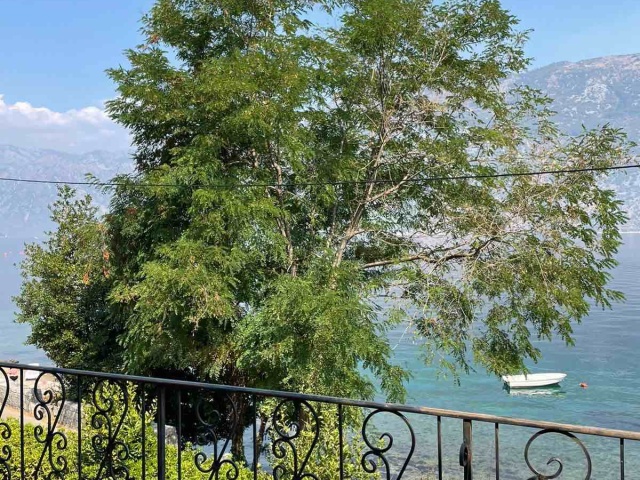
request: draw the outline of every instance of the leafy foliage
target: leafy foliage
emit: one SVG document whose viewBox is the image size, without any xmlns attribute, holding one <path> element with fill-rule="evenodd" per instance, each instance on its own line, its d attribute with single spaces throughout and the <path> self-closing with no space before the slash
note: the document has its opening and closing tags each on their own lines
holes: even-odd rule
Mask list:
<svg viewBox="0 0 640 480">
<path fill-rule="evenodd" d="M 607 287 L 625 216 L 612 192 L 600 187 L 601 172 L 497 177 L 493 175 L 562 168 L 607 167 L 628 161 L 630 145 L 622 132 L 606 125 L 573 138 L 560 133 L 551 120 L 550 100 L 534 89 L 518 86 L 506 91 L 501 82 L 529 65 L 523 50 L 526 34 L 497 0 L 380 0 L 239 2 L 227 0 L 159 0 L 142 22 L 147 43 L 127 52 L 129 66 L 109 70 L 120 94 L 107 105 L 111 117 L 132 131 L 137 173 L 119 178 L 104 229 L 96 218 L 91 231 L 103 232 L 109 255 L 108 278 L 96 280 L 95 309 L 83 315 L 79 302 L 95 284 L 77 283 L 78 273 L 100 257 L 101 242 L 77 243 L 86 256 L 66 264 L 59 244 L 76 225 L 73 217 L 58 216 L 61 230 L 53 233 L 48 248 L 30 248 L 19 319 L 35 326 L 32 341 L 51 353 L 58 347 L 56 336 L 79 328 L 110 329 L 99 346 L 101 336 L 71 343 L 54 358 L 59 363 L 94 362 L 85 350 L 109 344 L 109 359 L 131 373 L 159 372 L 227 383 L 371 398 L 376 380 L 391 400 L 402 400 L 407 373 L 393 364 L 385 331 L 400 322 L 412 324 L 429 354 L 454 372 L 468 370 L 474 362 L 497 374 L 524 370 L 526 361 L 541 357 L 534 340 L 558 337 L 571 345 L 572 326 L 587 314 L 592 304 L 606 307 L 623 296 Z M 47 309 L 59 288 L 42 280 L 51 277 L 78 291 L 57 301 L 66 308 L 62 316 Z M 330 27 L 310 22 L 313 10 L 331 18 Z M 452 176 L 477 176 L 473 179 L 437 179 Z M 70 328 L 61 319 L 71 314 Z"/>
<path fill-rule="evenodd" d="M 59 458 L 64 458 L 65 465 L 61 475 L 53 470 L 46 454 L 43 462 L 40 462 L 43 450 L 43 444 L 37 442 L 34 431 L 35 425 L 26 422 L 24 430 L 24 470 L 25 476 L 33 477 L 37 469 L 40 477 L 62 478 L 73 480 L 78 478 L 77 432 L 73 430 L 60 429 L 66 439 L 64 446 L 56 441 L 52 443 L 52 459 L 57 462 Z M 114 460 L 114 468 L 125 468 L 131 478 L 142 478 L 143 461 L 142 448 L 142 427 L 140 411 L 131 403 L 125 420 L 117 440 L 127 447 L 127 454 Z M 104 455 L 98 454 L 92 441 L 95 435 L 108 435 L 106 424 L 98 428 L 90 422 L 96 407 L 89 406 L 83 417 L 83 424 L 81 448 L 81 459 L 82 478 L 111 478 L 103 463 Z M 0 445 L 8 447 L 12 453 L 8 465 L 14 476 L 21 471 L 20 421 L 7 418 L 6 422 L 12 434 L 8 439 L 2 438 Z M 147 416 L 144 462 L 146 474 L 150 477 L 157 476 L 158 465 L 157 448 L 157 438 L 150 422 L 153 412 Z M 181 478 L 208 479 L 209 475 L 198 470 L 194 460 L 199 450 L 191 445 L 186 445 L 182 452 Z M 178 450 L 176 445 L 166 445 L 166 479 L 171 480 L 178 480 Z M 238 473 L 237 480 L 248 480 L 254 478 L 252 470 L 241 464 Z M 119 416 L 124 410 L 124 404 L 116 402 L 117 410 L 114 414 Z M 228 466 L 223 466 L 220 472 L 221 477 L 227 473 Z M 261 470 L 258 479 L 263 480 L 268 476 Z M 56 468 L 60 469 L 63 464 L 55 463 Z M 136 394 L 132 388 L 129 394 Z"/>
<path fill-rule="evenodd" d="M 44 244 L 33 243 L 25 247 L 26 258 L 21 265 L 21 272 L 24 280 L 21 295 L 15 298 L 19 310 L 17 320 L 31 325 L 30 343 L 43 349 L 55 363 L 73 368 L 117 369 L 120 362 L 121 356 L 116 341 L 116 334 L 120 331 L 114 317 L 110 317 L 107 299 L 110 284 L 108 267 L 109 253 L 106 245 L 105 226 L 97 220 L 97 209 L 92 206 L 90 196 L 74 199 L 75 191 L 67 187 L 60 187 L 58 199 L 51 207 L 51 218 L 58 225 L 58 229 L 50 234 Z"/>
<path fill-rule="evenodd" d="M 33 477 L 37 469 L 41 477 L 64 478 L 73 480 L 78 478 L 78 457 L 81 462 L 82 478 L 111 478 L 109 470 L 104 462 L 104 454 L 95 449 L 104 446 L 110 433 L 108 423 L 97 421 L 101 417 L 100 411 L 94 403 L 86 401 L 83 404 L 81 456 L 77 456 L 78 438 L 76 430 L 60 428 L 52 443 L 51 455 L 57 469 L 63 471 L 53 472 L 49 462 L 48 451 L 41 461 L 44 445 L 36 441 L 35 425 L 26 421 L 24 429 L 24 474 Z M 128 383 L 124 388 L 108 382 L 99 387 L 98 396 L 107 401 L 112 400 L 109 418 L 112 422 L 111 426 L 120 425 L 117 437 L 118 445 L 113 452 L 113 468 L 124 476 L 125 468 L 129 478 L 143 478 L 143 462 L 146 475 L 151 478 L 157 477 L 158 463 L 158 449 L 157 436 L 152 423 L 157 411 L 155 403 L 147 404 L 143 423 L 139 401 L 139 389 Z M 338 443 L 337 409 L 333 406 L 322 405 L 319 425 L 303 428 L 299 437 L 292 441 L 299 456 L 297 462 L 291 449 L 285 449 L 282 457 L 275 456 L 270 442 L 265 450 L 266 465 L 258 464 L 258 480 L 265 480 L 273 477 L 268 473 L 276 466 L 282 467 L 286 479 L 295 468 L 299 469 L 302 458 L 311 450 L 304 472 L 319 478 L 339 478 L 340 466 L 337 447 Z M 351 428 L 345 426 L 343 454 L 344 476 L 358 480 L 375 480 L 380 478 L 379 473 L 371 474 L 365 472 L 359 463 L 365 447 Z M 196 460 L 201 448 L 187 442 L 182 448 L 180 466 L 181 478 L 198 479 L 210 479 L 211 473 L 207 469 L 212 468 L 211 459 L 202 465 L 204 472 L 197 468 Z M 0 448 L 7 447 L 11 454 L 7 465 L 14 474 L 21 471 L 20 421 L 6 417 L 5 422 L 11 435 L 0 437 Z M 218 478 L 254 479 L 252 466 L 236 461 L 238 472 L 227 462 L 219 466 Z M 178 446 L 170 443 L 166 447 L 166 479 L 174 480 L 178 479 Z M 275 402 L 267 402 L 260 408 L 268 419 L 275 408 Z M 313 437 L 317 427 L 318 439 Z"/>
<path fill-rule="evenodd" d="M 333 405 L 316 403 L 312 405 L 318 414 L 317 420 L 309 418 L 302 422 L 298 421 L 298 435 L 290 444 L 295 446 L 297 456 L 294 456 L 290 445 L 285 442 L 277 443 L 280 437 L 275 425 L 271 425 L 268 434 L 270 442 L 266 450 L 266 458 L 272 470 L 278 469 L 279 478 L 288 479 L 294 478 L 293 472 L 301 473 L 302 465 L 306 460 L 304 473 L 311 473 L 317 478 L 348 478 L 356 480 L 377 480 L 382 478 L 381 471 L 385 470 L 381 461 L 375 464 L 377 469 L 374 473 L 369 473 L 363 469 L 361 462 L 363 454 L 367 451 L 367 446 L 359 437 L 360 432 L 348 426 L 363 422 L 362 414 L 354 409 L 346 409 L 344 416 L 348 423 L 344 425 L 342 451 L 340 451 L 340 432 L 338 424 L 338 408 Z M 290 433 L 292 419 L 284 417 L 277 420 L 277 427 L 281 432 Z M 261 408 L 268 418 L 278 402 L 268 401 Z M 343 475 L 339 475 L 341 467 Z M 339 460 L 342 452 L 342 462 Z"/>
</svg>

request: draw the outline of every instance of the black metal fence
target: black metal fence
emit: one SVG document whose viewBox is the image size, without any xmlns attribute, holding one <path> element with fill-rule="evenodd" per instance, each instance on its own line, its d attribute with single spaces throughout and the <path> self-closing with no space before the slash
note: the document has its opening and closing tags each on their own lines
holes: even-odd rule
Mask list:
<svg viewBox="0 0 640 480">
<path fill-rule="evenodd" d="M 474 453 L 491 443 L 491 459 L 483 458 L 483 478 L 527 478 L 538 479 L 567 478 L 569 462 L 575 464 L 570 478 L 592 479 L 593 461 L 584 439 L 591 436 L 611 438 L 617 447 L 607 455 L 615 457 L 615 468 L 608 469 L 613 478 L 625 479 L 625 441 L 640 440 L 640 433 L 492 416 L 454 411 L 163 379 L 119 375 L 7 363 L 0 363 L 0 480 L 35 478 L 60 479 L 108 478 L 137 479 L 201 479 L 252 480 L 273 478 L 277 480 L 372 479 L 395 479 L 414 477 L 433 479 L 456 478 L 471 480 L 480 461 Z M 530 428 L 520 458 L 514 458 L 512 444 L 509 440 L 509 459 L 503 459 L 502 426 Z M 536 443 L 551 436 L 563 439 L 576 448 L 565 459 L 556 442 L 552 447 L 553 454 L 544 459 L 531 453 Z M 443 422 L 458 422 L 457 438 L 460 446 L 454 468 L 442 459 L 452 451 L 443 441 Z M 425 424 L 423 420 L 433 421 L 432 452 L 417 440 Z M 483 438 L 474 435 L 474 426 L 485 425 Z M 491 439 L 486 436 L 486 425 L 492 429 Z"/>
</svg>

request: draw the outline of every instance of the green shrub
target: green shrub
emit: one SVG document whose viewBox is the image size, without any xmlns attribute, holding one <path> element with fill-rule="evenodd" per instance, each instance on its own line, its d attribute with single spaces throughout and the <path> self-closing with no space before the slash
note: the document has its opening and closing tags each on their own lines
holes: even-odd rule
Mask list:
<svg viewBox="0 0 640 480">
<path fill-rule="evenodd" d="M 26 423 L 24 429 L 24 449 L 21 453 L 20 422 L 12 419 L 5 420 L 7 435 L 0 425 L 0 478 L 4 479 L 2 460 L 11 453 L 6 465 L 10 470 L 12 480 L 19 476 L 22 453 L 24 457 L 25 478 L 34 478 L 37 469 L 39 478 L 53 478 L 78 479 L 78 448 L 80 447 L 82 478 L 124 478 L 126 470 L 129 478 L 140 479 L 144 463 L 146 478 L 157 478 L 157 437 L 151 424 L 156 412 L 156 405 L 152 402 L 146 406 L 144 437 L 143 443 L 142 417 L 136 389 L 130 385 L 125 387 L 105 382 L 97 385 L 95 397 L 82 403 L 83 420 L 79 446 L 77 431 L 58 427 L 51 443 L 46 441 L 46 414 L 42 426 Z M 283 480 L 293 478 L 294 467 L 300 470 L 301 464 L 311 450 L 303 472 L 324 480 L 339 478 L 339 438 L 336 406 L 317 406 L 319 427 L 317 440 L 315 439 L 316 421 L 307 423 L 284 449 L 278 448 L 278 434 L 273 425 L 269 428 L 263 455 L 266 465 L 257 467 L 259 480 L 271 478 L 271 469 L 281 469 Z M 366 473 L 359 464 L 361 454 L 367 448 L 349 427 L 345 426 L 343 456 L 344 477 L 356 480 L 377 480 L 381 475 Z M 186 444 L 181 451 L 181 472 L 184 479 L 209 480 L 214 461 L 200 448 L 192 444 Z M 250 465 L 235 461 L 236 468 L 230 462 L 230 455 L 225 455 L 217 477 L 230 480 L 253 480 L 253 471 Z M 178 480 L 178 447 L 169 443 L 166 447 L 166 477 L 170 480 Z M 115 447 L 109 457 L 105 452 L 111 435 L 117 430 Z M 280 430 L 291 428 L 291 422 L 283 417 L 279 419 Z M 275 404 L 269 402 L 262 406 L 264 412 Z M 290 446 L 295 446 L 296 458 Z"/>
<path fill-rule="evenodd" d="M 340 470 L 340 435 L 338 425 L 338 412 L 336 406 L 325 404 L 313 404 L 317 417 L 311 413 L 307 407 L 302 407 L 302 415 L 292 421 L 292 411 L 282 411 L 276 420 L 278 425 L 272 425 L 268 432 L 269 444 L 266 449 L 266 457 L 271 468 L 280 470 L 280 478 L 287 480 L 293 479 L 295 468 L 299 473 L 305 461 L 304 472 L 312 474 L 319 479 L 338 479 Z M 346 409 L 343 430 L 343 464 L 344 478 L 355 480 L 375 480 L 380 477 L 379 473 L 367 473 L 360 465 L 361 454 L 368 449 L 350 426 L 356 412 Z M 263 411 L 273 412 L 275 402 L 267 402 L 263 407 Z"/>
<path fill-rule="evenodd" d="M 24 431 L 24 449 L 21 450 L 20 424 L 18 420 L 10 419 L 4 419 L 4 429 L 0 425 L 0 432 L 4 431 L 5 435 L 1 436 L 0 444 L 2 448 L 0 455 L 0 478 L 6 478 L 2 475 L 8 469 L 11 474 L 7 478 L 19 478 L 22 454 L 24 457 L 24 470 L 26 478 L 33 478 L 37 468 L 41 464 L 40 474 L 41 478 L 46 478 L 52 471 L 50 460 L 53 461 L 55 468 L 67 472 L 77 471 L 77 456 L 68 454 L 77 444 L 77 433 L 60 429 L 51 445 L 51 451 L 45 451 L 45 444 L 37 440 L 44 440 L 46 432 L 41 433 L 37 425 L 25 424 Z M 60 457 L 64 454 L 64 460 Z M 2 463 L 8 458 L 8 462 Z M 71 475 L 65 478 L 73 478 Z"/>
<path fill-rule="evenodd" d="M 80 450 L 82 478 L 143 478 L 142 471 L 144 462 L 146 478 L 157 478 L 157 438 L 151 423 L 155 413 L 155 404 L 150 404 L 146 413 L 145 437 L 143 442 L 142 416 L 136 403 L 137 391 L 130 385 L 124 390 L 115 384 L 105 383 L 98 385 L 94 402 L 84 402 Z M 20 421 L 13 419 L 3 420 L 5 428 L 0 423 L 0 479 L 19 478 L 23 454 L 25 478 L 63 478 L 71 480 L 78 480 L 78 432 L 64 428 L 57 428 L 51 443 L 46 442 L 47 415 L 41 425 L 26 423 L 24 427 L 24 449 L 21 449 Z M 181 472 L 184 479 L 209 480 L 210 473 L 199 471 L 194 460 L 200 451 L 192 445 L 186 445 L 182 452 Z M 166 479 L 178 480 L 178 446 L 167 444 L 166 449 Z M 244 465 L 238 465 L 238 472 L 228 472 L 231 468 L 227 463 L 220 467 L 221 478 L 240 480 L 253 480 L 253 471 Z M 116 442 L 110 456 L 103 453 L 109 443 L 110 432 L 115 433 L 117 428 Z M 202 464 L 203 469 L 211 468 L 211 461 Z M 5 475 L 7 468 L 10 475 Z"/>
</svg>

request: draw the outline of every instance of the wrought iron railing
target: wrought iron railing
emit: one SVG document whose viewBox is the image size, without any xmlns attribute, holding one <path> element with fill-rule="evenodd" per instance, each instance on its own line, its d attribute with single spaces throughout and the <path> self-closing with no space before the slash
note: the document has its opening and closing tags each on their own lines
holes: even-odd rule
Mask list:
<svg viewBox="0 0 640 480">
<path fill-rule="evenodd" d="M 593 461 L 585 439 L 597 436 L 615 440 L 614 468 L 607 469 L 613 478 L 625 479 L 625 441 L 640 440 L 640 432 L 604 429 L 445 410 L 220 385 L 15 364 L 0 362 L 0 480 L 38 478 L 209 479 L 244 480 L 268 478 L 299 480 L 347 479 L 454 478 L 473 479 L 475 467 L 483 466 L 483 473 L 474 478 L 579 478 L 590 479 L 593 475 Z M 526 443 L 518 458 L 513 455 L 514 437 L 508 436 L 509 459 L 502 458 L 504 429 L 512 426 L 536 429 L 526 434 Z M 443 460 L 451 452 L 444 442 L 443 422 L 455 422 L 463 428 L 448 431 L 447 436 L 456 435 L 460 445 L 455 468 Z M 539 438 L 556 437 L 545 466 L 532 451 Z M 568 440 L 577 450 L 567 460 L 558 449 L 558 439 Z M 489 425 L 492 439 L 472 433 L 475 425 Z M 427 429 L 427 419 L 434 427 L 432 443 L 417 440 Z M 492 453 L 481 461 L 474 453 L 490 444 Z M 569 474 L 568 461 L 581 464 Z"/>
</svg>

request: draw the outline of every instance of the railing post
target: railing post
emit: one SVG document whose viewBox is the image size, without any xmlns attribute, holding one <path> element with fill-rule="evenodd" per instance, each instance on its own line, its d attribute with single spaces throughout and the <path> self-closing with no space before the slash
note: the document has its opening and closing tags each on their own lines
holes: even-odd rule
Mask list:
<svg viewBox="0 0 640 480">
<path fill-rule="evenodd" d="M 165 468 L 165 463 L 166 457 L 165 453 L 166 441 L 166 392 L 164 386 L 160 386 L 158 394 L 158 420 L 157 425 L 158 449 L 157 453 L 158 457 L 157 461 L 158 465 L 158 480 L 165 480 L 166 475 Z"/>
<path fill-rule="evenodd" d="M 472 467 L 472 424 L 471 420 L 463 420 L 463 442 L 461 446 L 459 458 L 460 466 L 464 467 L 464 480 L 473 480 Z"/>
<path fill-rule="evenodd" d="M 25 480 L 25 436 L 24 438 L 25 430 L 24 405 L 24 388 L 25 372 L 23 368 L 20 368 L 19 372 L 20 374 L 20 439 L 20 462 L 21 480 Z"/>
<path fill-rule="evenodd" d="M 78 442 L 77 446 L 77 450 L 78 459 L 77 457 L 78 479 L 80 480 L 83 478 L 82 473 L 82 377 L 78 376 L 76 377 L 77 383 L 77 438 Z"/>
<path fill-rule="evenodd" d="M 257 399 L 255 394 L 251 395 L 252 401 L 252 415 L 253 417 L 252 426 L 253 456 L 252 461 L 252 465 L 253 479 L 256 480 L 258 479 L 258 465 L 259 461 L 260 453 L 258 446 L 258 433 L 257 428 L 258 416 Z"/>
<path fill-rule="evenodd" d="M 182 480 L 182 394 L 182 390 L 178 388 L 177 395 L 177 406 L 178 410 L 177 415 L 177 434 L 178 456 L 178 480 Z"/>
<path fill-rule="evenodd" d="M 343 420 L 344 422 L 343 413 L 343 404 L 338 404 L 338 424 L 339 446 L 338 450 L 339 460 L 339 479 L 344 480 L 345 476 L 344 467 L 344 454 L 343 431 Z"/>
<path fill-rule="evenodd" d="M 141 476 L 141 480 L 147 480 L 146 473 L 146 462 L 147 458 L 146 443 L 146 430 L 147 426 L 146 419 L 146 401 L 144 384 L 140 384 L 139 392 L 141 408 L 140 411 L 142 428 L 141 429 L 141 451 L 142 461 Z"/>
<path fill-rule="evenodd" d="M 620 438 L 619 443 L 620 441 L 620 480 L 624 480 L 625 478 L 625 452 L 624 439 Z"/>
</svg>

